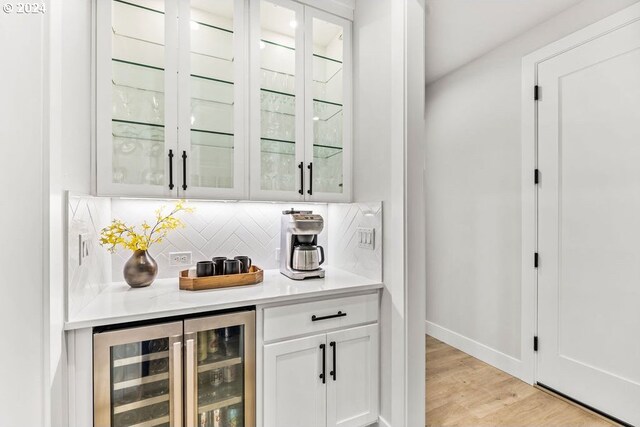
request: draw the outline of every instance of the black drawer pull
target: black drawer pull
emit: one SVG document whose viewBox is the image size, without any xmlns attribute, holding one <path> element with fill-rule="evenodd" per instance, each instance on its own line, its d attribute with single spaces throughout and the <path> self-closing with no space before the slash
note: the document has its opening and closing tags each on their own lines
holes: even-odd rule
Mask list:
<svg viewBox="0 0 640 427">
<path fill-rule="evenodd" d="M 322 383 L 325 384 L 326 382 L 326 374 L 325 376 L 326 370 L 326 348 L 325 344 L 320 344 L 320 348 L 322 351 L 322 372 L 319 377 L 322 379 Z"/>
<path fill-rule="evenodd" d="M 343 313 L 342 311 L 338 311 L 338 313 L 336 314 L 325 316 L 320 316 L 312 315 L 311 320 L 313 321 L 317 321 L 330 319 L 334 318 L 343 317 L 347 316 L 347 313 Z"/>
<path fill-rule="evenodd" d="M 329 372 L 332 377 L 335 382 L 337 379 L 337 374 L 336 359 L 337 345 L 335 341 L 330 342 L 330 344 L 333 350 L 333 370 Z"/>
</svg>

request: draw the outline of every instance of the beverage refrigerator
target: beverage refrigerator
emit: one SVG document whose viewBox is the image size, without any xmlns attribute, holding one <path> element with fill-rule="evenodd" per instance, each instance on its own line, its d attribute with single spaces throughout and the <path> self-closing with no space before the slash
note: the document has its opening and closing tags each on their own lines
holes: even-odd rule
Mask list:
<svg viewBox="0 0 640 427">
<path fill-rule="evenodd" d="M 243 311 L 226 314 L 180 319 L 170 322 L 111 330 L 95 331 L 94 336 L 94 427 L 150 427 L 154 426 L 187 427 L 250 427 L 255 425 L 255 311 Z"/>
</svg>

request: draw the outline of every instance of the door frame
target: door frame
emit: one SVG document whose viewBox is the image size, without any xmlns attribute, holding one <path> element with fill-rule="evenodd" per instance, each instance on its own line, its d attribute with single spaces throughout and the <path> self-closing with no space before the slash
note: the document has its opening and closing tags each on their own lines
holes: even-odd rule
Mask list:
<svg viewBox="0 0 640 427">
<path fill-rule="evenodd" d="M 625 26 L 640 20 L 640 3 L 636 3 L 542 48 L 524 57 L 522 61 L 521 115 L 521 174 L 522 240 L 521 263 L 522 267 L 521 280 L 521 358 L 522 366 L 520 378 L 530 384 L 535 384 L 537 379 L 536 353 L 533 348 L 533 337 L 537 336 L 538 312 L 537 296 L 538 282 L 537 271 L 533 264 L 534 253 L 538 252 L 538 210 L 537 187 L 534 182 L 534 172 L 537 167 L 538 139 L 537 129 L 538 115 L 538 104 L 534 99 L 534 87 L 538 84 L 537 72 L 539 64 Z M 544 262 L 544 254 L 540 254 L 540 262 Z M 541 171 L 540 181 L 544 180 L 543 172 Z M 542 87 L 540 96 L 544 96 Z"/>
</svg>

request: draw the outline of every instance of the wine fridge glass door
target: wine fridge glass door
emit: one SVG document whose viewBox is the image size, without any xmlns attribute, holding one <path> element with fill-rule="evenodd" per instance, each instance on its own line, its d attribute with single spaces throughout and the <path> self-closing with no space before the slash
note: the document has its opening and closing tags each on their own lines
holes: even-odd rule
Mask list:
<svg viewBox="0 0 640 427">
<path fill-rule="evenodd" d="M 221 426 L 252 426 L 255 422 L 255 313 L 251 311 L 196 319 L 185 320 L 185 406 L 186 424 L 208 427 Z"/>
<path fill-rule="evenodd" d="M 175 427 L 182 427 L 182 322 L 173 323 L 94 334 L 94 418 L 96 427 L 162 426 Z"/>
</svg>

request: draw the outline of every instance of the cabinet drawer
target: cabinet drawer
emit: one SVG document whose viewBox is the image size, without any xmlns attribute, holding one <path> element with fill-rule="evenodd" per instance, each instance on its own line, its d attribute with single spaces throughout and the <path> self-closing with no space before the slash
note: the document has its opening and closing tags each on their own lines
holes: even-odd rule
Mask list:
<svg viewBox="0 0 640 427">
<path fill-rule="evenodd" d="M 264 309 L 264 341 L 270 341 L 282 338 L 320 332 L 332 329 L 348 327 L 354 325 L 378 321 L 378 293 L 371 294 L 300 303 Z"/>
</svg>

